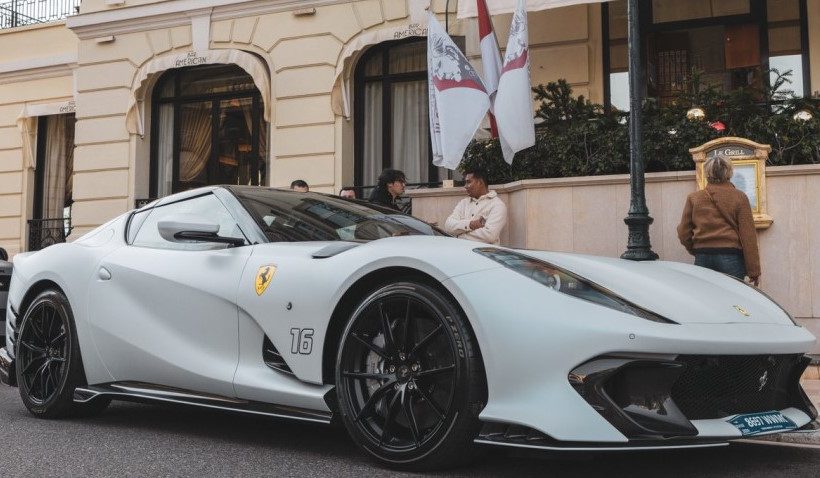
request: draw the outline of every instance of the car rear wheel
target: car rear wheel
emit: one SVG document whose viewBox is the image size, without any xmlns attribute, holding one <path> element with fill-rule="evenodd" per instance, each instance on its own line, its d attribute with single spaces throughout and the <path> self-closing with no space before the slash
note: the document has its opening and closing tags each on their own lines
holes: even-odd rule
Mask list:
<svg viewBox="0 0 820 478">
<path fill-rule="evenodd" d="M 16 369 L 18 386 L 23 403 L 31 413 L 40 418 L 57 418 L 80 415 L 86 416 L 100 412 L 111 402 L 105 399 L 93 403 L 78 405 L 73 402 L 73 394 L 76 387 L 85 384 L 84 375 L 73 315 L 68 300 L 60 291 L 48 290 L 39 294 L 27 309 L 20 326 L 16 350 Z"/>
<path fill-rule="evenodd" d="M 343 333 L 337 358 L 336 383 L 341 418 L 351 436 L 358 445 L 383 464 L 396 468 L 415 470 L 438 469 L 460 464 L 472 459 L 473 442 L 481 426 L 478 416 L 486 401 L 486 384 L 480 355 L 472 332 L 459 307 L 437 289 L 424 283 L 407 281 L 393 283 L 378 290 L 363 300 L 352 315 Z"/>
</svg>

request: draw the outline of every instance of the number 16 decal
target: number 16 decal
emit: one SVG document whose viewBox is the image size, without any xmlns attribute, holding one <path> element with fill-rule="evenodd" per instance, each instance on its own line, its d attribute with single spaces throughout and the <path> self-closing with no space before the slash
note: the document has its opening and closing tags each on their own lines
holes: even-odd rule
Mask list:
<svg viewBox="0 0 820 478">
<path fill-rule="evenodd" d="M 314 329 L 307 328 L 305 329 L 293 328 L 289 330 L 292 337 L 292 341 L 291 354 L 300 354 L 309 355 L 312 351 Z"/>
</svg>

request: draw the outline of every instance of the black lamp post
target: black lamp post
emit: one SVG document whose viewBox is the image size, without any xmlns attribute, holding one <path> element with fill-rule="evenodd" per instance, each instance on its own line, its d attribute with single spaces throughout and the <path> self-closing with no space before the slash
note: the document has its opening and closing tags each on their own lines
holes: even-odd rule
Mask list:
<svg viewBox="0 0 820 478">
<path fill-rule="evenodd" d="M 641 49 L 638 8 L 639 0 L 628 0 L 628 40 L 629 62 L 630 111 L 629 120 L 630 150 L 630 180 L 631 200 L 628 215 L 624 220 L 629 229 L 627 248 L 620 258 L 639 261 L 658 259 L 658 255 L 652 251 L 649 236 L 649 226 L 654 220 L 649 214 L 645 198 L 644 165 L 642 154 L 642 105 L 644 93 L 645 78 L 640 59 Z"/>
</svg>

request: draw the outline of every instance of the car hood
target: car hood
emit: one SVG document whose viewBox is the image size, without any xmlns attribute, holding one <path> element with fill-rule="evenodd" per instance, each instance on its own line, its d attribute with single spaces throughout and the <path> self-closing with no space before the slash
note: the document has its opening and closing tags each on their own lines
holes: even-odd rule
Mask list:
<svg viewBox="0 0 820 478">
<path fill-rule="evenodd" d="M 780 306 L 755 289 L 721 273 L 687 264 L 673 262 L 655 261 L 640 262 L 594 256 L 521 250 L 520 252 L 540 259 L 579 275 L 611 291 L 634 304 L 681 324 L 696 323 L 724 324 L 731 323 L 751 323 L 793 325 L 791 318 Z"/>
</svg>

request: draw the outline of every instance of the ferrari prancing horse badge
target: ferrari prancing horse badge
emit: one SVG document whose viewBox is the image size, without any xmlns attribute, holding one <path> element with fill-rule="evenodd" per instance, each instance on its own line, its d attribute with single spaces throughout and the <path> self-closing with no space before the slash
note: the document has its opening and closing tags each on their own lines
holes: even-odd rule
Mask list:
<svg viewBox="0 0 820 478">
<path fill-rule="evenodd" d="M 276 265 L 266 265 L 259 268 L 256 277 L 255 284 L 255 288 L 257 295 L 261 296 L 267 288 L 276 272 Z"/>
</svg>

